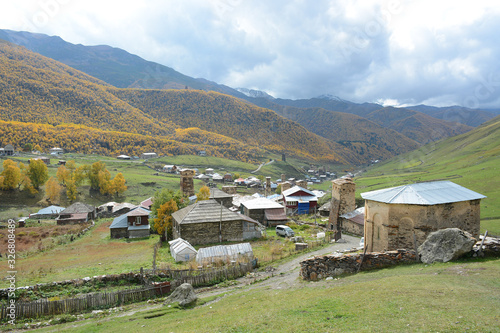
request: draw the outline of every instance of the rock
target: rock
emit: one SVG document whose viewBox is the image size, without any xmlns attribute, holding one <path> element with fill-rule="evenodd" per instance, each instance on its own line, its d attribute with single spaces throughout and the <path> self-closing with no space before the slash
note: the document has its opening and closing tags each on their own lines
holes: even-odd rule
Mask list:
<svg viewBox="0 0 500 333">
<path fill-rule="evenodd" d="M 197 296 L 194 291 L 194 289 L 191 284 L 187 283 L 183 283 L 183 284 L 176 288 L 172 294 L 168 297 L 164 304 L 167 305 L 171 303 L 178 302 L 180 306 L 184 307 L 193 304 L 197 301 Z"/>
<path fill-rule="evenodd" d="M 470 233 L 461 230 L 457 228 L 446 228 L 448 229 L 443 229 L 430 233 L 426 240 L 424 242 L 418 249 L 418 253 L 422 262 L 428 264 L 435 262 L 446 262 L 457 259 L 464 254 L 471 252 L 476 240 Z"/>
</svg>

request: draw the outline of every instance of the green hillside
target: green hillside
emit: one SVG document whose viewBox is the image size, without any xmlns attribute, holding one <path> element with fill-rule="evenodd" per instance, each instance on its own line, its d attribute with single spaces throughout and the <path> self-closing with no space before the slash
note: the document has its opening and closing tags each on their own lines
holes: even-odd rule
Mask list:
<svg viewBox="0 0 500 333">
<path fill-rule="evenodd" d="M 417 150 L 394 158 L 370 169 L 356 180 L 358 193 L 420 181 L 439 180 L 449 180 L 487 196 L 481 203 L 481 229 L 493 231 L 500 236 L 500 115 L 477 128 L 464 134 L 426 145 Z"/>
</svg>

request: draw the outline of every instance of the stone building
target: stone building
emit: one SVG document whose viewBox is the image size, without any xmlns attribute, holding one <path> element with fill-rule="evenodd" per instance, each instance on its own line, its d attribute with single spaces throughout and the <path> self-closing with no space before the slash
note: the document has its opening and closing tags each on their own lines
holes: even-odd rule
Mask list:
<svg viewBox="0 0 500 333">
<path fill-rule="evenodd" d="M 413 249 L 424 242 L 429 233 L 441 229 L 454 227 L 468 232 L 477 238 L 480 230 L 480 199 L 485 198 L 485 196 L 448 181 L 436 181 L 407 185 L 364 193 L 360 194 L 365 201 L 365 225 L 364 229 L 365 245 L 368 252 L 387 250 L 404 249 Z"/>
<path fill-rule="evenodd" d="M 203 244 L 217 243 L 229 241 L 241 241 L 254 238 L 260 238 L 262 225 L 256 221 L 246 216 L 231 211 L 214 200 L 203 200 L 179 210 L 172 214 L 173 222 L 173 238 L 181 238 L 187 241 L 192 245 Z"/>
<path fill-rule="evenodd" d="M 195 175 L 195 171 L 191 169 L 184 169 L 180 171 L 180 187 L 182 192 L 189 197 L 195 195 L 193 179 Z"/>
<path fill-rule="evenodd" d="M 356 209 L 355 198 L 355 183 L 349 178 L 340 178 L 332 181 L 332 199 L 331 201 L 328 228 L 335 232 L 335 241 L 341 238 L 342 223 L 339 217 L 344 214 L 354 211 Z"/>
</svg>

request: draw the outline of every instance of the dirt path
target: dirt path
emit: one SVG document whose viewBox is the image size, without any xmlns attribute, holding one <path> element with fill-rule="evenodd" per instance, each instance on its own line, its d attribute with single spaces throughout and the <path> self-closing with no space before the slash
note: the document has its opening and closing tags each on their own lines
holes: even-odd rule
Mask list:
<svg viewBox="0 0 500 333">
<path fill-rule="evenodd" d="M 312 252 L 307 253 L 277 266 L 269 266 L 266 270 L 253 273 L 248 276 L 240 278 L 234 281 L 234 285 L 222 288 L 211 288 L 199 289 L 196 291 L 199 297 L 204 297 L 222 294 L 232 294 L 241 291 L 243 286 L 249 286 L 245 290 L 256 288 L 279 289 L 283 289 L 292 287 L 296 288 L 299 284 L 304 283 L 299 277 L 300 263 L 302 260 L 318 255 L 332 254 L 337 251 L 341 251 L 359 247 L 359 238 L 346 235 L 342 235 L 346 243 L 335 243 L 325 248 Z"/>
</svg>

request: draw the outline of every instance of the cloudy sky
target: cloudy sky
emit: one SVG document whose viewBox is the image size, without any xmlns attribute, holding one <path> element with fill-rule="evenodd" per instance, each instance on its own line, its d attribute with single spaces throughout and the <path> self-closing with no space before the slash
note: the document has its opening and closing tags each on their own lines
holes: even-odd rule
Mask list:
<svg viewBox="0 0 500 333">
<path fill-rule="evenodd" d="M 60 36 L 68 42 L 89 45 L 105 44 L 121 48 L 149 60 L 169 66 L 186 75 L 204 78 L 233 87 L 243 87 L 262 90 L 276 97 L 297 99 L 329 94 L 356 102 L 377 102 L 392 105 L 426 104 L 439 106 L 452 105 L 487 108 L 500 108 L 500 5 L 499 1 L 393 0 L 384 1 L 364 0 L 355 1 L 297 0 L 169 0 L 119 1 L 36 0 L 8 1 L 0 1 L 0 28 L 43 33 Z"/>
</svg>

